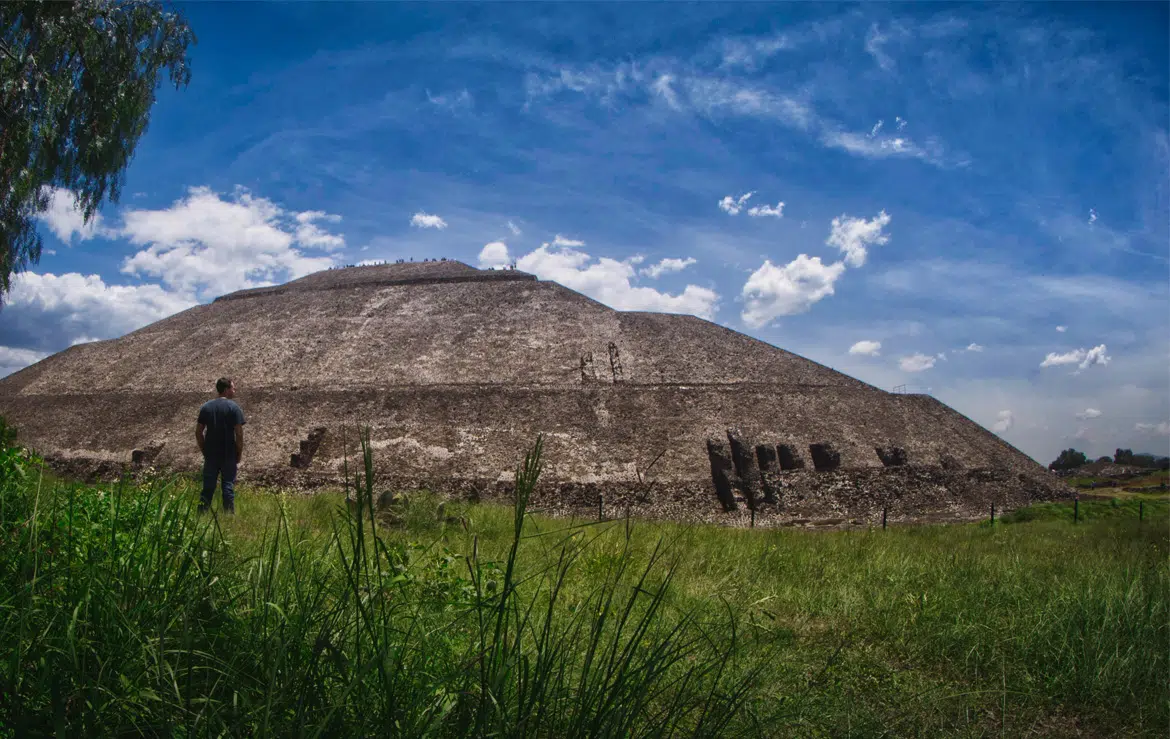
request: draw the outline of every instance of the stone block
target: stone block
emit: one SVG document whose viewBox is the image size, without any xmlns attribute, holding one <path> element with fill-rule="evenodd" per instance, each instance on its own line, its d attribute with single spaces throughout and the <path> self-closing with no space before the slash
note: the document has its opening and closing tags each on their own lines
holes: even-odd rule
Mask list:
<svg viewBox="0 0 1170 739">
<path fill-rule="evenodd" d="M 834 471 L 840 468 L 841 461 L 840 454 L 833 447 L 831 443 L 816 443 L 810 445 L 809 450 L 815 470 L 819 472 Z"/>
</svg>

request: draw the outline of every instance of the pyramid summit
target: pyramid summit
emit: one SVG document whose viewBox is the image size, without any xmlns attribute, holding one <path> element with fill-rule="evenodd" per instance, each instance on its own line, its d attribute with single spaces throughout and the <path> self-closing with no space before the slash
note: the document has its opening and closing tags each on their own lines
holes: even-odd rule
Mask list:
<svg viewBox="0 0 1170 739">
<path fill-rule="evenodd" d="M 694 520 L 736 520 L 751 508 L 767 520 L 871 519 L 885 508 L 894 518 L 961 518 L 981 515 L 991 501 L 1008 507 L 1064 494 L 1064 488 L 1030 458 L 930 396 L 891 394 L 792 353 L 694 316 L 617 311 L 563 286 L 517 270 L 479 270 L 457 261 L 427 261 L 331 269 L 276 286 L 238 291 L 164 319 L 120 338 L 73 346 L 0 381 L 0 412 L 21 430 L 21 439 L 63 470 L 106 475 L 132 463 L 195 471 L 201 462 L 193 437 L 196 413 L 220 375 L 233 377 L 248 418 L 244 480 L 304 486 L 341 483 L 345 459 L 356 452 L 358 427 L 369 426 L 381 483 L 458 495 L 506 494 L 515 465 L 539 433 L 545 436 L 544 506 L 555 509 L 596 508 L 598 496 L 634 512 Z"/>
</svg>

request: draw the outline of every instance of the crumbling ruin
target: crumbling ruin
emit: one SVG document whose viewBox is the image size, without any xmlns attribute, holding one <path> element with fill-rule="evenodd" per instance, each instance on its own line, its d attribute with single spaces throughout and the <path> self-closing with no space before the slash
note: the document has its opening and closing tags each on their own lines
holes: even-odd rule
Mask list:
<svg viewBox="0 0 1170 739">
<path fill-rule="evenodd" d="M 430 489 L 452 495 L 507 496 L 515 466 L 540 432 L 545 437 L 545 467 L 538 505 L 546 510 L 595 511 L 599 502 L 633 514 L 736 523 L 751 515 L 759 526 L 805 520 L 880 520 L 957 519 L 979 516 L 993 500 L 1001 509 L 1064 495 L 1068 490 L 1043 468 L 993 434 L 928 396 L 888 393 L 781 349 L 693 316 L 616 311 L 558 284 L 512 269 L 485 272 L 458 262 L 437 260 L 328 270 L 282 285 L 234 292 L 113 340 L 76 345 L 0 381 L 0 412 L 21 430 L 21 438 L 64 471 L 109 474 L 130 463 L 193 471 L 201 463 L 192 437 L 196 414 L 219 375 L 233 376 L 248 419 L 246 480 L 308 488 L 340 484 L 344 462 L 357 456 L 357 428 L 369 425 L 379 477 L 386 487 Z M 133 390 L 137 423 L 124 424 L 124 393 Z M 636 465 L 657 458 L 647 482 Z"/>
</svg>

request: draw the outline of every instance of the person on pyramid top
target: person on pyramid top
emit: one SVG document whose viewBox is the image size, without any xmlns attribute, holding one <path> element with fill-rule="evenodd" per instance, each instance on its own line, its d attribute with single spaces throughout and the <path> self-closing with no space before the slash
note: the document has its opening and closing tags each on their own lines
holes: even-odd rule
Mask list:
<svg viewBox="0 0 1170 739">
<path fill-rule="evenodd" d="M 202 493 L 198 510 L 201 514 L 210 510 L 217 483 L 221 479 L 223 509 L 225 513 L 234 514 L 234 486 L 239 462 L 241 461 L 244 447 L 243 427 L 246 421 L 242 409 L 234 400 L 235 394 L 234 384 L 231 378 L 222 377 L 215 383 L 218 397 L 203 404 L 199 411 L 195 434 L 197 444 L 204 457 Z"/>
</svg>

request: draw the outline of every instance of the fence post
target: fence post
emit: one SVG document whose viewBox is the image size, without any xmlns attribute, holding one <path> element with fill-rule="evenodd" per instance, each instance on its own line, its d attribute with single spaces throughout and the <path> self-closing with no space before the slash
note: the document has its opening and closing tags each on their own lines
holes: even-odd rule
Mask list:
<svg viewBox="0 0 1170 739">
<path fill-rule="evenodd" d="M 1079 498 L 1074 498 L 1074 524 L 1079 523 Z"/>
<path fill-rule="evenodd" d="M 753 507 L 750 512 L 750 527 L 753 528 L 755 527 L 755 515 L 756 511 Z"/>
<path fill-rule="evenodd" d="M 888 507 L 883 505 L 882 518 L 882 527 L 884 531 L 887 527 L 887 519 Z"/>
<path fill-rule="evenodd" d="M 1144 520 L 1144 501 L 1139 500 L 1139 524 Z"/>
<path fill-rule="evenodd" d="M 994 525 L 995 519 L 995 504 L 993 501 L 991 504 L 991 516 L 990 521 L 992 525 Z"/>
<path fill-rule="evenodd" d="M 599 494 L 598 501 L 598 520 L 603 522 L 604 518 L 604 498 L 603 494 Z"/>
</svg>

